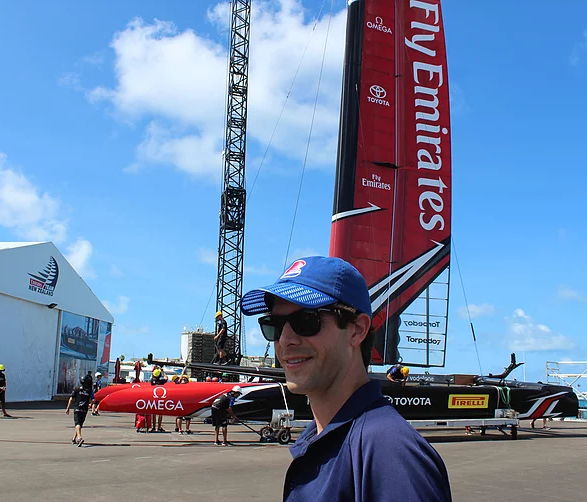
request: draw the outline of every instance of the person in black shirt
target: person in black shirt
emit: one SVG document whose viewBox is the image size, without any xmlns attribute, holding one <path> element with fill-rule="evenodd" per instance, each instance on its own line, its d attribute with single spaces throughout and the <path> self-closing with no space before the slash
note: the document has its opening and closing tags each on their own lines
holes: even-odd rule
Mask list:
<svg viewBox="0 0 587 502">
<path fill-rule="evenodd" d="M 230 392 L 216 399 L 213 403 L 211 408 L 212 418 L 212 424 L 215 428 L 215 445 L 220 447 L 219 435 L 219 431 L 222 426 L 223 438 L 222 446 L 228 446 L 227 435 L 228 416 L 232 416 L 232 418 L 237 419 L 232 409 L 233 404 L 237 397 L 241 395 L 242 391 L 239 385 L 234 386 Z"/>
<path fill-rule="evenodd" d="M 74 390 L 69 398 L 66 410 L 66 414 L 69 414 L 72 403 L 74 406 L 74 416 L 75 434 L 72 440 L 72 444 L 76 444 L 80 448 L 84 442 L 82 435 L 82 428 L 86 418 L 88 411 L 92 393 L 92 379 L 89 374 L 81 379 L 81 385 Z"/>
<path fill-rule="evenodd" d="M 164 385 L 168 380 L 165 374 L 162 369 L 158 366 L 154 366 L 153 372 L 150 381 L 151 385 Z M 165 432 L 162 426 L 163 415 L 157 415 L 153 414 L 152 417 L 152 427 L 150 432 Z"/>
<path fill-rule="evenodd" d="M 0 404 L 2 411 L 4 417 L 12 417 L 7 412 L 5 406 L 5 398 L 7 383 L 6 384 L 5 368 L 3 364 L 0 364 Z"/>
<path fill-rule="evenodd" d="M 409 368 L 400 364 L 397 364 L 390 367 L 386 374 L 386 378 L 391 382 L 404 384 L 409 373 Z"/>
<path fill-rule="evenodd" d="M 226 356 L 226 352 L 225 348 L 227 336 L 227 322 L 224 320 L 222 311 L 218 311 L 215 316 L 216 322 L 216 334 L 214 337 L 216 348 L 216 354 L 213 362 L 223 363 Z"/>
</svg>

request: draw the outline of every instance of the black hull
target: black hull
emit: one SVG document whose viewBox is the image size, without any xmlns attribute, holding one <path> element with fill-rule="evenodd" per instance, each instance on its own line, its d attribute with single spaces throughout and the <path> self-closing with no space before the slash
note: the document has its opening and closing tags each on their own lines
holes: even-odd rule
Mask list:
<svg viewBox="0 0 587 502">
<path fill-rule="evenodd" d="M 571 388 L 561 386 L 515 382 L 502 382 L 501 386 L 484 384 L 474 385 L 457 385 L 437 384 L 427 385 L 409 384 L 404 386 L 390 382 L 383 377 L 371 377 L 381 381 L 383 392 L 406 420 L 476 419 L 501 418 L 495 414 L 498 409 L 514 409 L 519 419 L 531 419 L 545 417 L 576 417 L 578 413 L 578 398 Z M 286 410 L 280 383 L 270 387 L 262 386 L 246 395 L 246 402 L 235 402 L 235 412 L 241 419 L 270 422 L 273 410 Z M 294 411 L 294 420 L 312 420 L 312 415 L 306 396 L 291 394 L 282 383 L 285 392 L 288 408 Z"/>
</svg>

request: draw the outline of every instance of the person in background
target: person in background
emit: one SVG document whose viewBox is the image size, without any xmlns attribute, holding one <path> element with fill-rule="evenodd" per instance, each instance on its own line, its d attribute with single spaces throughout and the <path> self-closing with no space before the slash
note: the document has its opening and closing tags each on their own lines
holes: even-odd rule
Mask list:
<svg viewBox="0 0 587 502">
<path fill-rule="evenodd" d="M 179 432 L 179 434 L 184 434 L 182 427 L 182 421 L 185 421 L 186 430 L 185 428 L 185 434 L 192 434 L 192 431 L 190 429 L 191 419 L 188 415 L 187 417 L 176 417 L 176 425 L 175 432 Z M 189 377 L 186 375 L 179 376 L 174 374 L 175 379 L 171 379 L 177 384 L 185 384 L 189 383 Z"/>
<path fill-rule="evenodd" d="M 96 375 L 96 380 L 93 384 L 92 403 L 92 415 L 95 416 L 99 416 L 99 413 L 97 409 L 98 408 L 98 404 L 94 398 L 94 396 L 102 387 L 102 376 L 101 372 L 96 372 L 95 377 Z"/>
<path fill-rule="evenodd" d="M 547 418 L 542 418 L 543 422 L 542 428 L 545 430 L 550 430 L 550 427 L 547 427 Z M 531 428 L 535 429 L 535 423 L 537 419 L 533 419 L 531 422 Z"/>
<path fill-rule="evenodd" d="M 71 443 L 81 447 L 84 442 L 82 435 L 82 430 L 88 411 L 91 399 L 92 389 L 92 381 L 91 374 L 89 373 L 81 379 L 81 386 L 75 388 L 68 401 L 65 412 L 68 416 L 73 403 L 74 407 L 74 419 L 75 433 Z"/>
<path fill-rule="evenodd" d="M 409 368 L 400 364 L 397 364 L 390 367 L 386 374 L 386 378 L 390 381 L 394 383 L 398 383 L 405 384 L 406 379 L 409 373 Z"/>
<path fill-rule="evenodd" d="M 222 446 L 229 446 L 229 443 L 227 439 L 227 429 L 229 416 L 236 420 L 238 420 L 232 409 L 232 407 L 236 399 L 242 394 L 242 390 L 240 386 L 236 385 L 229 392 L 215 400 L 211 406 L 212 416 L 212 424 L 215 428 L 215 446 L 220 446 L 221 444 L 219 440 L 219 430 L 222 428 L 223 439 Z"/>
<path fill-rule="evenodd" d="M 11 418 L 11 416 L 6 410 L 5 403 L 6 395 L 7 383 L 4 364 L 0 364 L 0 404 L 2 411 L 3 417 Z"/>
<path fill-rule="evenodd" d="M 151 385 L 163 385 L 167 382 L 167 378 L 164 372 L 159 366 L 155 366 L 153 370 L 152 376 L 150 380 Z M 150 432 L 165 432 L 162 426 L 163 415 L 152 415 L 152 427 Z"/>
<path fill-rule="evenodd" d="M 214 360 L 215 363 L 222 364 L 226 362 L 225 360 L 226 354 L 225 348 L 227 336 L 227 322 L 224 320 L 222 311 L 218 311 L 215 316 L 216 328 L 216 334 L 214 337 L 216 348 L 216 352 Z"/>
<path fill-rule="evenodd" d="M 431 445 L 402 418 L 386 397 L 381 394 L 381 382 L 369 379 L 367 371 L 371 356 L 375 333 L 372 324 L 372 308 L 367 284 L 357 269 L 340 258 L 315 256 L 295 260 L 274 284 L 248 292 L 242 297 L 241 310 L 246 315 L 262 314 L 258 321 L 264 338 L 274 343 L 275 353 L 284 369 L 288 391 L 307 396 L 314 418 L 290 449 L 294 459 L 286 473 L 283 500 L 320 502 L 341 501 L 370 502 L 374 501 L 451 502 L 451 494 L 447 471 L 441 458 Z"/>
</svg>

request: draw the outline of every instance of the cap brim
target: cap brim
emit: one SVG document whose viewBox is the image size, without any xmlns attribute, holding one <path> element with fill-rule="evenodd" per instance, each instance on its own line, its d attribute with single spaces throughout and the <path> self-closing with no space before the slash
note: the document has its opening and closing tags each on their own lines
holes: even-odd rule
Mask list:
<svg viewBox="0 0 587 502">
<path fill-rule="evenodd" d="M 298 284 L 291 282 L 281 282 L 266 287 L 253 290 L 244 295 L 241 302 L 241 310 L 246 316 L 262 314 L 271 311 L 265 301 L 265 294 L 269 293 L 283 299 L 305 308 L 316 308 L 336 303 L 338 299 L 307 286 Z"/>
</svg>

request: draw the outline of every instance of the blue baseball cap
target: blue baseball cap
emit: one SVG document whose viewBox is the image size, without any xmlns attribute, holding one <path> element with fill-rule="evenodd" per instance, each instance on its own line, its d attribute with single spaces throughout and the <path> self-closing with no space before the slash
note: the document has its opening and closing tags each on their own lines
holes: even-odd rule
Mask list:
<svg viewBox="0 0 587 502">
<path fill-rule="evenodd" d="M 305 308 L 317 308 L 340 302 L 356 309 L 360 313 L 365 313 L 372 317 L 372 311 L 368 288 L 364 278 L 355 267 L 340 258 L 315 256 L 295 260 L 275 283 L 266 287 L 253 290 L 245 294 L 241 301 L 241 310 L 246 315 L 255 315 L 269 312 L 270 309 L 265 300 L 266 294 L 271 294 Z"/>
</svg>

